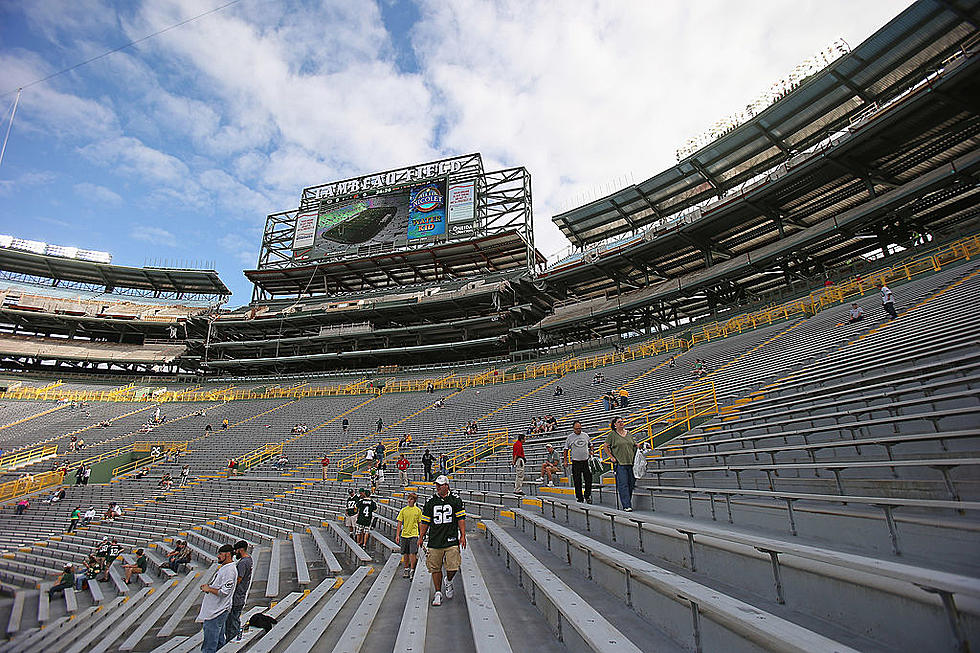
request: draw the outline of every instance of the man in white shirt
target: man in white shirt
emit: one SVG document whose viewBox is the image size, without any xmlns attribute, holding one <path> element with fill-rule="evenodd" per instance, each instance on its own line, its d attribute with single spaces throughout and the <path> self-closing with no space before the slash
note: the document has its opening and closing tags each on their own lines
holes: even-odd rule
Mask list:
<svg viewBox="0 0 980 653">
<path fill-rule="evenodd" d="M 203 622 L 203 633 L 204 637 L 202 653 L 214 653 L 225 644 L 225 623 L 231 610 L 235 587 L 238 579 L 237 569 L 233 559 L 234 548 L 227 544 L 218 548 L 217 559 L 220 566 L 209 583 L 200 585 L 201 591 L 205 593 L 197 620 Z"/>
<path fill-rule="evenodd" d="M 849 323 L 852 323 L 860 321 L 864 319 L 864 313 L 860 306 L 856 303 L 852 303 L 850 311 Z"/>
<path fill-rule="evenodd" d="M 894 298 L 892 293 L 888 287 L 879 279 L 876 284 L 880 291 L 882 304 L 885 311 L 892 318 L 897 318 L 898 316 L 897 312 L 894 306 Z"/>
<path fill-rule="evenodd" d="M 576 501 L 580 503 L 585 502 L 591 504 L 592 474 L 589 470 L 588 462 L 593 452 L 589 436 L 582 429 L 582 424 L 576 420 L 573 424 L 573 431 L 567 436 L 563 450 L 568 453 L 571 460 L 572 474 L 576 497 Z"/>
</svg>

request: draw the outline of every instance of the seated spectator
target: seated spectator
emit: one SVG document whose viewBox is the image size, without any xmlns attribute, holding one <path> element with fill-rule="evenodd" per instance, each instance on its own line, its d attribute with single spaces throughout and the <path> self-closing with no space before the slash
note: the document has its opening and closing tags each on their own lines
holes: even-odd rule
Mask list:
<svg viewBox="0 0 980 653">
<path fill-rule="evenodd" d="M 545 426 L 545 432 L 553 432 L 557 425 L 557 421 L 555 417 L 549 413 L 545 416 L 544 420 Z"/>
<path fill-rule="evenodd" d="M 546 457 L 541 467 L 541 476 L 538 480 L 543 482 L 547 476 L 547 483 L 549 487 L 555 486 L 554 479 L 554 475 L 561 473 L 562 469 L 560 453 L 559 455 L 552 445 L 548 443 Z"/>
<path fill-rule="evenodd" d="M 148 471 L 144 468 L 139 470 L 134 474 L 134 478 L 137 479 L 141 479 L 147 476 Z"/>
<path fill-rule="evenodd" d="M 860 321 L 864 319 L 864 313 L 861 307 L 856 303 L 852 303 L 851 308 L 849 311 L 849 318 L 848 323 L 854 323 Z"/>
<path fill-rule="evenodd" d="M 210 424 L 211 423 L 209 423 L 205 425 L 205 433 L 210 433 L 212 432 L 212 428 Z"/>
<path fill-rule="evenodd" d="M 180 565 L 189 565 L 191 558 L 191 551 L 184 540 L 178 540 L 174 550 L 167 555 L 168 560 L 164 565 L 175 572 L 180 572 Z"/>
<path fill-rule="evenodd" d="M 282 470 L 285 468 L 288 463 L 288 457 L 282 454 L 276 462 L 277 469 Z"/>
<path fill-rule="evenodd" d="M 224 429 L 228 429 L 230 424 L 228 418 L 223 418 L 221 427 L 224 431 Z"/>
<path fill-rule="evenodd" d="M 90 554 L 87 558 L 81 570 L 75 574 L 75 591 L 83 591 L 87 582 L 95 579 L 102 571 L 101 565 L 94 555 Z"/>
<path fill-rule="evenodd" d="M 22 515 L 26 511 L 29 506 L 29 502 L 27 498 L 23 497 L 17 502 L 16 506 L 15 515 Z"/>
<path fill-rule="evenodd" d="M 137 575 L 145 573 L 148 565 L 148 560 L 142 548 L 139 548 L 135 551 L 136 557 L 134 564 L 125 564 L 122 566 L 125 571 L 124 583 L 129 584 L 132 576 L 135 574 Z"/>
<path fill-rule="evenodd" d="M 104 566 L 105 561 L 109 554 L 110 541 L 108 536 L 104 536 L 98 545 L 97 545 L 93 554 L 99 564 L 100 568 Z"/>
<path fill-rule="evenodd" d="M 79 438 L 77 445 L 77 449 L 80 451 L 86 446 L 85 440 L 83 438 Z"/>
<path fill-rule="evenodd" d="M 115 502 L 110 502 L 104 517 L 107 521 L 114 521 L 114 519 L 122 515 L 122 510 L 120 506 Z"/>
<path fill-rule="evenodd" d="M 73 570 L 73 566 L 69 563 L 64 566 L 63 572 L 60 573 L 58 583 L 48 589 L 48 593 L 49 601 L 57 592 L 62 592 L 66 589 L 74 587 L 75 583 L 75 575 Z"/>
<path fill-rule="evenodd" d="M 559 397 L 563 395 L 563 389 L 560 385 L 556 385 L 554 393 L 554 395 L 552 396 Z"/>
<path fill-rule="evenodd" d="M 96 506 L 92 506 L 83 514 L 82 525 L 85 526 L 89 525 L 92 521 L 96 519 L 97 515 L 97 511 L 95 507 Z"/>
<path fill-rule="evenodd" d="M 64 488 L 54 491 L 50 497 L 45 502 L 51 504 L 57 503 L 63 500 L 66 496 L 66 492 Z"/>
</svg>

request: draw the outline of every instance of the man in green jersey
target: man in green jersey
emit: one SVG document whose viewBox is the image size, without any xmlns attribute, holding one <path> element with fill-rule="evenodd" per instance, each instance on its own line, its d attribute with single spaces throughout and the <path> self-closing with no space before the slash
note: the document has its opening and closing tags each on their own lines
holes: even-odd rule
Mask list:
<svg viewBox="0 0 980 653">
<path fill-rule="evenodd" d="M 449 479 L 443 474 L 435 479 L 436 494 L 428 500 L 423 508 L 419 530 L 419 542 L 422 543 L 427 533 L 429 537 L 426 551 L 426 564 L 432 576 L 435 591 L 432 606 L 440 606 L 442 601 L 442 580 L 443 566 L 446 570 L 445 597 L 452 600 L 454 593 L 453 579 L 460 567 L 460 548 L 466 548 L 465 519 L 466 513 L 461 499 L 454 494 L 450 494 Z"/>
<path fill-rule="evenodd" d="M 358 512 L 356 520 L 356 527 L 357 543 L 362 547 L 367 547 L 370 532 L 373 520 L 373 514 L 377 508 L 377 503 L 371 497 L 371 491 L 363 487 L 360 491 L 360 498 L 358 502 Z"/>
</svg>

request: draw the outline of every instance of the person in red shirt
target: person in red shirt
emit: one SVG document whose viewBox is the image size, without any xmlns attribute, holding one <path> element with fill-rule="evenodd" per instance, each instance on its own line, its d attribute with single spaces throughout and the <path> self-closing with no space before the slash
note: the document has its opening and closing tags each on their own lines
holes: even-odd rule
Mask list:
<svg viewBox="0 0 980 653">
<path fill-rule="evenodd" d="M 322 476 L 322 480 L 327 481 L 327 473 L 330 461 L 328 456 L 325 455 L 322 459 L 321 462 Z"/>
<path fill-rule="evenodd" d="M 400 457 L 396 462 L 396 466 L 398 470 L 400 483 L 403 487 L 407 487 L 409 484 L 409 480 L 407 470 L 409 466 L 409 462 L 404 453 L 402 453 Z"/>
<path fill-rule="evenodd" d="M 520 495 L 524 494 L 522 489 L 524 478 L 526 460 L 524 452 L 523 443 L 525 436 L 522 432 L 514 443 L 513 448 L 513 464 L 516 470 L 515 481 L 515 494 Z"/>
</svg>

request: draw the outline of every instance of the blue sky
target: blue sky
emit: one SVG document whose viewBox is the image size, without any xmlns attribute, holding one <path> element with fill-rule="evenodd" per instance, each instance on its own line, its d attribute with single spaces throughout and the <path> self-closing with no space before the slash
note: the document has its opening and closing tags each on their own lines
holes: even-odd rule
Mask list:
<svg viewBox="0 0 980 653">
<path fill-rule="evenodd" d="M 244 0 L 23 91 L 0 172 L 0 234 L 111 252 L 116 264 L 141 265 L 163 259 L 186 265 L 211 259 L 234 294 L 231 305 L 247 303 L 251 290 L 241 271 L 255 265 L 266 214 L 296 208 L 303 186 L 478 150 L 489 168 L 524 165 L 532 174 L 537 245 L 548 256 L 568 246 L 549 218 L 593 193 L 605 194 L 623 180 L 646 178 L 672 164 L 674 148 L 715 120 L 737 109 L 805 58 L 840 36 L 855 46 L 909 4 L 888 0 L 697 2 L 605 0 L 422 1 Z M 20 2 L 0 1 L 0 111 L 5 131 L 15 89 L 219 6 L 228 0 L 35 0 Z"/>
</svg>

